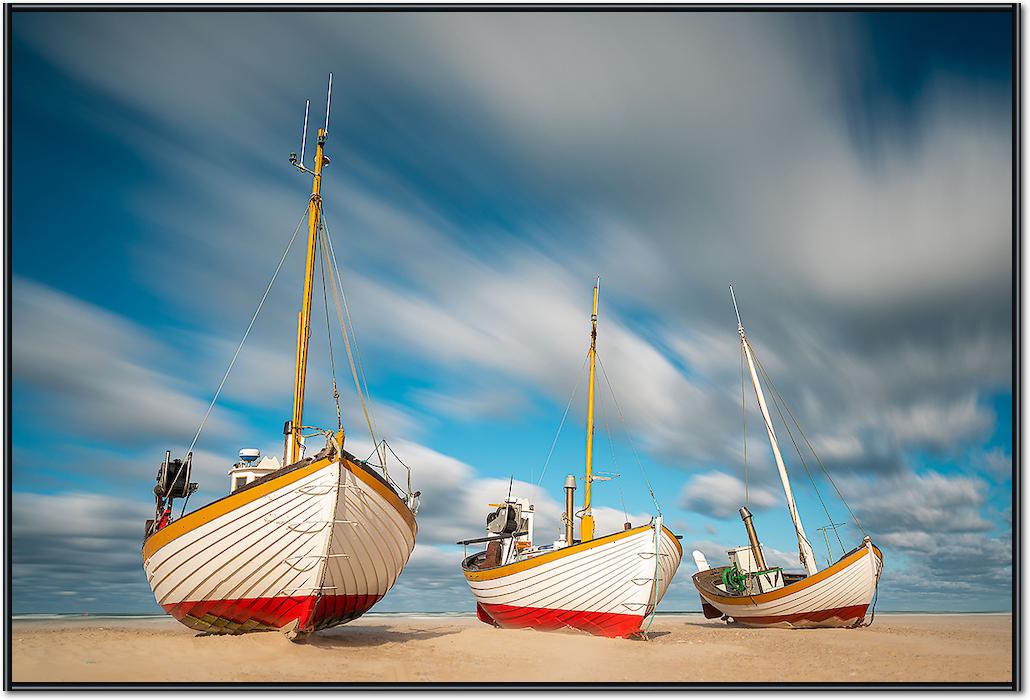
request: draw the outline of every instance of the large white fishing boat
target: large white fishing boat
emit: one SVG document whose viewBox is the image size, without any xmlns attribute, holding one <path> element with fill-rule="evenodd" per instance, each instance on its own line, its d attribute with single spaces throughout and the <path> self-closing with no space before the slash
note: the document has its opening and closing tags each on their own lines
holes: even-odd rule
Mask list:
<svg viewBox="0 0 1030 700">
<path fill-rule="evenodd" d="M 304 163 L 308 111 L 306 106 L 300 156 L 291 153 L 291 164 L 312 179 L 312 192 L 304 213 L 287 247 L 184 459 L 173 459 L 168 451 L 157 477 L 155 519 L 147 522 L 142 554 L 145 573 L 160 606 L 187 627 L 204 632 L 229 633 L 279 629 L 292 639 L 352 620 L 366 612 L 391 589 L 415 546 L 418 492 L 412 491 L 410 470 L 404 487 L 396 482 L 385 467 L 389 444 L 376 438 L 361 364 L 347 329 L 339 270 L 322 209 L 322 171 L 329 162 L 323 151 L 328 132 L 332 81 L 330 74 L 325 126 L 318 129 L 313 166 Z M 308 223 L 306 266 L 297 332 L 293 412 L 284 429 L 283 462 L 246 448 L 230 473 L 230 494 L 185 514 L 186 502 L 198 485 L 190 482 L 194 446 L 305 218 Z M 333 430 L 304 426 L 303 418 L 316 262 L 321 270 L 330 358 L 332 354 L 328 297 L 331 293 L 356 388 L 375 449 L 375 461 L 360 459 L 346 451 L 334 368 L 331 389 L 336 402 L 337 420 Z M 325 438 L 324 449 L 305 457 L 305 439 Z M 173 500 L 183 499 L 181 517 L 173 518 Z"/>
<path fill-rule="evenodd" d="M 802 627 L 848 627 L 866 624 L 866 614 L 875 595 L 883 566 L 883 554 L 866 535 L 861 544 L 821 570 L 801 521 L 759 376 L 768 376 L 754 354 L 737 312 L 738 330 L 742 355 L 747 364 L 759 409 L 763 419 L 798 542 L 800 560 L 805 569 L 805 574 L 784 572 L 781 567 L 768 567 L 748 508 L 744 506 L 739 511 L 749 537 L 749 545 L 729 550 L 730 566 L 711 568 L 700 551 L 693 552 L 698 571 L 691 577 L 701 597 L 705 616 L 755 626 Z M 789 410 L 772 386 L 777 411 L 795 446 L 794 433 L 804 436 Z M 802 453 L 798 447 L 798 458 L 808 472 Z M 792 419 L 790 424 L 783 417 L 782 407 Z M 832 527 L 836 534 L 836 526 L 831 520 L 824 532 Z M 819 461 L 806 437 L 804 442 Z M 829 473 L 824 471 L 826 479 L 832 484 Z"/>
<path fill-rule="evenodd" d="M 484 622 L 505 628 L 530 628 L 547 631 L 569 627 L 600 636 L 625 637 L 641 632 L 645 620 L 652 615 L 668 588 L 682 558 L 682 549 L 677 537 L 664 525 L 660 513 L 647 524 L 633 527 L 627 522 L 623 530 L 597 537 L 591 504 L 593 480 L 606 478 L 593 473 L 593 454 L 598 284 L 594 288 L 588 380 L 585 487 L 579 539 L 575 538 L 574 475 L 565 477 L 564 531 L 557 540 L 539 544 L 534 538 L 534 505 L 526 499 L 509 496 L 487 516 L 487 536 L 457 543 L 466 545 L 486 543 L 486 550 L 466 557 L 461 567 L 476 601 L 477 616 Z"/>
</svg>

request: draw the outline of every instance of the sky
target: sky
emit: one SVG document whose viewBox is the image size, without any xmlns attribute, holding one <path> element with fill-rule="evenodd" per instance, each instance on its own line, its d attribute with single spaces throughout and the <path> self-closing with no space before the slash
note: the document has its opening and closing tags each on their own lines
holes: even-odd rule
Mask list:
<svg viewBox="0 0 1030 700">
<path fill-rule="evenodd" d="M 378 423 L 423 493 L 412 560 L 376 611 L 472 611 L 456 541 L 481 536 L 488 507 L 508 492 L 535 500 L 539 541 L 556 536 L 564 476 L 584 472 L 586 354 L 593 282 L 601 275 L 597 349 L 612 389 L 600 379 L 594 469 L 620 476 L 594 486 L 599 533 L 646 521 L 658 511 L 683 541 L 686 556 L 661 608 L 699 610 L 690 551 L 698 549 L 715 565 L 747 538 L 736 509 L 747 501 L 771 564 L 798 568 L 797 544 L 750 386 L 742 413 L 740 350 L 728 285 L 733 285 L 752 347 L 822 462 L 802 461 L 781 429 L 784 458 L 820 567 L 870 536 L 886 554 L 877 610 L 1009 610 L 1012 590 L 1012 22 L 1009 12 L 238 12 L 13 12 L 11 24 L 12 593 L 15 612 L 158 612 L 139 558 L 145 519 L 152 516 L 154 475 L 166 449 L 184 453 L 307 202 L 311 182 L 287 163 L 299 144 L 305 98 L 320 123 L 328 73 L 335 75 L 323 199 Z M 303 248 L 293 247 L 196 447 L 192 509 L 223 495 L 240 447 L 281 455 L 281 429 L 291 410 L 296 317 L 301 295 Z M 306 423 L 334 426 L 324 311 L 315 303 Z M 362 456 L 372 451 L 337 338 L 336 355 L 349 450 Z M 816 528 L 845 522 L 829 547 Z M 566 405 L 570 412 L 548 460 Z"/>
</svg>

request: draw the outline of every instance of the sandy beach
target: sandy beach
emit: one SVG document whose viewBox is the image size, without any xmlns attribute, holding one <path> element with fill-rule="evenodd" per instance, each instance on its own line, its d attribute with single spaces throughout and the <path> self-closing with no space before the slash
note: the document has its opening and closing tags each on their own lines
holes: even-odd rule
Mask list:
<svg viewBox="0 0 1030 700">
<path fill-rule="evenodd" d="M 574 632 L 547 633 L 493 629 L 472 618 L 369 617 L 314 636 L 299 645 L 274 632 L 232 636 L 200 636 L 170 620 L 134 620 L 94 619 L 51 621 L 14 621 L 12 630 L 13 682 L 168 681 L 331 682 L 650 682 L 769 682 L 773 681 L 886 682 L 1009 682 L 1011 678 L 1011 617 L 1007 615 L 879 615 L 872 627 L 854 630 L 795 630 L 734 628 L 693 615 L 657 616 L 648 641 L 596 638 Z"/>
</svg>

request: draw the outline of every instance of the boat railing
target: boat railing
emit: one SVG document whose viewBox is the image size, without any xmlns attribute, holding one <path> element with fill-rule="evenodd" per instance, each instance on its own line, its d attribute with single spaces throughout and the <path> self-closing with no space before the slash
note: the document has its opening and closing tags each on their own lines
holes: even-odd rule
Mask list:
<svg viewBox="0 0 1030 700">
<path fill-rule="evenodd" d="M 326 441 L 326 447 L 319 455 L 332 451 L 366 468 L 368 472 L 393 490 L 395 494 L 402 499 L 413 514 L 417 514 L 420 503 L 421 492 L 413 490 L 411 470 L 396 454 L 385 439 L 381 441 L 373 452 L 365 459 L 361 459 L 348 452 L 343 448 L 340 436 L 332 431 L 310 426 L 304 426 L 303 430 L 313 431 L 305 437 L 322 435 Z M 371 461 L 374 455 L 384 462 L 386 449 L 393 454 L 398 464 L 406 470 L 406 486 L 402 486 L 397 480 L 392 477 L 384 464 Z"/>
<path fill-rule="evenodd" d="M 366 466 L 379 472 L 387 483 L 399 494 L 403 494 L 408 507 L 416 514 L 419 506 L 421 492 L 413 490 L 412 481 L 412 475 L 410 467 L 403 462 L 384 438 L 377 445 L 371 454 L 363 462 Z M 397 480 L 392 477 L 384 463 L 387 449 L 394 456 L 396 463 L 406 470 L 406 485 L 402 486 Z M 373 456 L 377 456 L 382 463 L 378 463 L 370 461 Z"/>
</svg>

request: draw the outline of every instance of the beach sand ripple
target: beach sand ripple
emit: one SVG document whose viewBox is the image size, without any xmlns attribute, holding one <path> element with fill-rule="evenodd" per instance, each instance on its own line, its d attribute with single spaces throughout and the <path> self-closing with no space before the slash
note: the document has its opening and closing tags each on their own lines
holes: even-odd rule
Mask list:
<svg viewBox="0 0 1030 700">
<path fill-rule="evenodd" d="M 789 630 L 734 627 L 688 614 L 656 618 L 650 641 L 594 638 L 577 632 L 541 633 L 532 631 L 494 629 L 470 618 L 368 617 L 294 644 L 275 632 L 230 636 L 199 635 L 169 620 L 14 621 L 12 632 L 12 669 L 14 682 L 162 681 L 337 682 L 759 682 L 793 681 L 852 682 L 1011 682 L 1012 619 L 1009 615 L 879 615 L 872 627 L 853 630 Z"/>
</svg>

